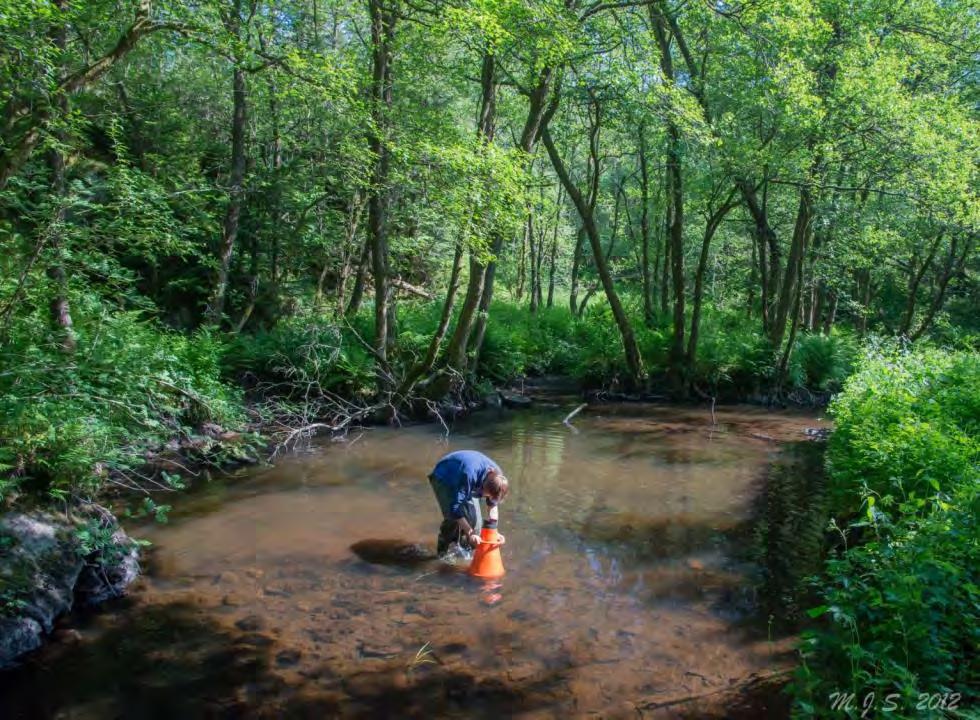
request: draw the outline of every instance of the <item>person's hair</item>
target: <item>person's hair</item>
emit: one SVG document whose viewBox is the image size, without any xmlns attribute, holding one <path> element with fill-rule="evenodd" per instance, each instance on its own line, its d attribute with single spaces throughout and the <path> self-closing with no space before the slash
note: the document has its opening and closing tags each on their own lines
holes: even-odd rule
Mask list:
<svg viewBox="0 0 980 720">
<path fill-rule="evenodd" d="M 491 470 L 487 477 L 484 487 L 485 491 L 497 500 L 503 500 L 506 496 L 509 490 L 509 481 L 500 470 Z"/>
</svg>

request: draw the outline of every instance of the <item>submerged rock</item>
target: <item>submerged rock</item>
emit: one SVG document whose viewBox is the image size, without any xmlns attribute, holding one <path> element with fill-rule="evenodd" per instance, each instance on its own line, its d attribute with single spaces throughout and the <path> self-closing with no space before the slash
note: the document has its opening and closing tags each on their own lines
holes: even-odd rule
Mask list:
<svg viewBox="0 0 980 720">
<path fill-rule="evenodd" d="M 422 544 L 396 539 L 365 539 L 350 546 L 351 551 L 363 561 L 374 564 L 411 566 L 437 559 L 437 554 L 433 549 Z"/>
<path fill-rule="evenodd" d="M 7 618 L 0 618 L 0 668 L 6 667 L 15 658 L 40 647 L 42 640 L 43 629 L 37 621 L 27 617 Z"/>
<path fill-rule="evenodd" d="M 831 428 L 821 427 L 808 427 L 803 429 L 803 433 L 812 440 L 823 441 L 829 439 L 831 432 Z"/>
<path fill-rule="evenodd" d="M 0 668 L 13 664 L 17 657 L 40 646 L 44 634 L 51 632 L 56 619 L 78 605 L 93 605 L 123 594 L 125 589 L 139 574 L 138 547 L 120 528 L 114 531 L 102 550 L 85 555 L 77 534 L 85 519 L 70 521 L 61 516 L 35 511 L 28 513 L 9 513 L 0 517 Z"/>
</svg>

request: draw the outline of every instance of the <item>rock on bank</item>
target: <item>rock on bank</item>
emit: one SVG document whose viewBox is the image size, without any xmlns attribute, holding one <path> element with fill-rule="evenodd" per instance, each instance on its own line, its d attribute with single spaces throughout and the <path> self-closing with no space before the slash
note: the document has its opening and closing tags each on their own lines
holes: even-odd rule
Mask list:
<svg viewBox="0 0 980 720">
<path fill-rule="evenodd" d="M 35 511 L 26 513 L 12 512 L 0 516 L 0 669 L 12 665 L 18 657 L 40 646 L 44 635 L 52 630 L 55 620 L 75 607 L 91 606 L 121 595 L 139 574 L 139 548 L 118 526 L 101 518 L 84 517 L 73 520 L 46 512 Z M 82 542 L 80 531 L 87 535 L 87 542 Z M 97 545 L 98 549 L 90 550 L 91 545 Z"/>
</svg>

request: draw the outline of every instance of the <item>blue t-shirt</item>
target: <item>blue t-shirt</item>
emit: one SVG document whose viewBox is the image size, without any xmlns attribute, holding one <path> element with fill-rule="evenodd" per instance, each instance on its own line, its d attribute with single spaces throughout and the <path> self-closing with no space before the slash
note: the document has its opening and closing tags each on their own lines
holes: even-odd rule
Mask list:
<svg viewBox="0 0 980 720">
<path fill-rule="evenodd" d="M 500 467 L 488 457 L 480 452 L 469 450 L 452 452 L 439 460 L 432 472 L 432 476 L 439 482 L 450 489 L 455 495 L 450 510 L 453 517 L 463 517 L 462 506 L 475 497 L 482 497 L 484 483 L 488 470 L 493 469 L 499 472 Z"/>
</svg>

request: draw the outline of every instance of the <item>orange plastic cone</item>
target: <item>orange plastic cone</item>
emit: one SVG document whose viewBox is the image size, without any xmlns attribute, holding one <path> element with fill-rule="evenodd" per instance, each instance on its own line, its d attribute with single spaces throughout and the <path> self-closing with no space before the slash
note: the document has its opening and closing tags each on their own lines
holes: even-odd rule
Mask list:
<svg viewBox="0 0 980 720">
<path fill-rule="evenodd" d="M 501 543 L 496 528 L 483 527 L 481 531 L 481 544 L 476 546 L 469 570 L 469 574 L 475 577 L 490 579 L 502 577 L 505 573 L 500 552 Z"/>
</svg>

